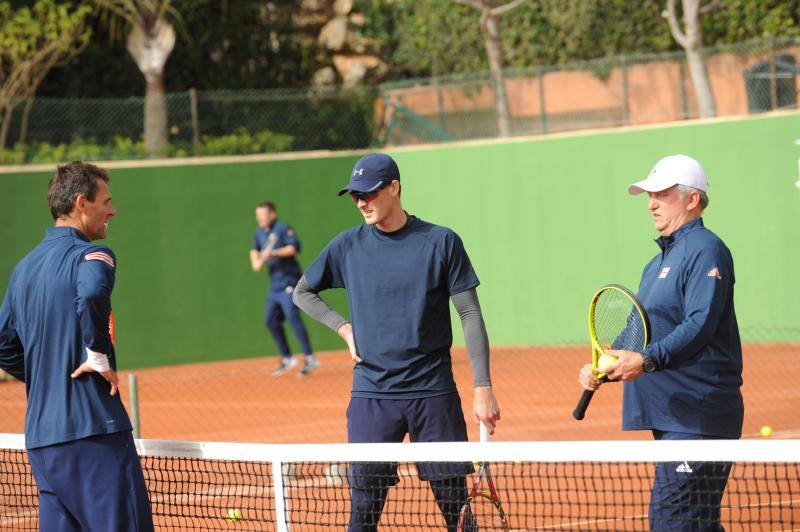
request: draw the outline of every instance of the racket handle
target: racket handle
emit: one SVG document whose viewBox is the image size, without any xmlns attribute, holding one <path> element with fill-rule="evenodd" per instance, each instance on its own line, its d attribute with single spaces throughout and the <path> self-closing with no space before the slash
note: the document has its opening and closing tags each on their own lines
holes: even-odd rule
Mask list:
<svg viewBox="0 0 800 532">
<path fill-rule="evenodd" d="M 489 440 L 489 430 L 487 426 L 482 422 L 480 422 L 480 442 L 488 442 Z"/>
<path fill-rule="evenodd" d="M 582 395 L 576 407 L 573 412 L 573 416 L 576 420 L 580 420 L 584 419 L 586 411 L 592 398 L 595 391 L 585 390 Z"/>
</svg>

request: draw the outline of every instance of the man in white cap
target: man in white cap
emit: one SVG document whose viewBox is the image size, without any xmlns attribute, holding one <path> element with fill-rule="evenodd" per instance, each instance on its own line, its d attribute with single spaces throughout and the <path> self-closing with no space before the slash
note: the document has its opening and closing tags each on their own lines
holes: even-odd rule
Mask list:
<svg viewBox="0 0 800 532">
<path fill-rule="evenodd" d="M 678 154 L 661 159 L 646 179 L 630 185 L 629 194 L 649 194 L 648 208 L 660 237 L 656 241 L 661 250 L 644 269 L 637 294 L 647 311 L 652 327 L 651 343 L 641 352 L 610 350 L 619 360 L 606 369 L 609 379 L 624 381 L 623 430 L 651 430 L 656 440 L 738 439 L 741 435 L 744 408 L 740 389 L 742 382 L 742 353 L 734 306 L 734 269 L 731 253 L 719 237 L 703 226 L 702 213 L 708 205 L 708 182 L 702 166 L 690 157 Z M 651 530 L 723 530 L 720 521 L 720 504 L 730 469 L 729 463 L 662 463 L 657 466 L 651 497 L 649 516 Z M 579 372 L 579 382 L 585 389 L 594 390 L 601 385 L 588 364 Z"/>
</svg>

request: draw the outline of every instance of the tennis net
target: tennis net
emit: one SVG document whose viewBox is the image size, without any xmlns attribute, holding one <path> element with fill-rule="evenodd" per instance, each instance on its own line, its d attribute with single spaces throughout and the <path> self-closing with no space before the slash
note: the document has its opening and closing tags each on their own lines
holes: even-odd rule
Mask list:
<svg viewBox="0 0 800 532">
<path fill-rule="evenodd" d="M 719 517 L 727 530 L 800 530 L 800 440 L 689 441 L 519 442 L 400 444 L 314 444 L 292 445 L 207 443 L 137 439 L 157 530 L 313 530 L 346 528 L 351 517 L 351 486 L 364 487 L 373 494 L 397 481 L 389 490 L 379 521 L 380 530 L 446 530 L 446 521 L 427 480 L 440 483 L 448 467 L 488 463 L 509 530 L 645 530 L 649 528 L 698 529 L 709 523 L 714 478 L 730 470 Z M 22 435 L 0 435 L 0 530 L 24 530 L 37 528 L 37 490 L 27 462 Z M 483 496 L 478 498 L 463 530 L 503 530 L 499 519 L 483 519 L 497 511 Z M 650 521 L 648 515 L 655 467 L 663 467 L 670 482 L 661 492 L 667 496 Z M 444 505 L 452 524 L 457 521 L 464 494 L 462 486 L 446 485 L 444 500 L 454 493 L 457 509 Z M 682 483 L 702 470 L 706 471 L 705 479 L 688 488 Z M 681 509 L 696 509 L 691 522 L 677 520 Z M 467 477 L 467 491 L 475 477 L 474 472 Z"/>
</svg>

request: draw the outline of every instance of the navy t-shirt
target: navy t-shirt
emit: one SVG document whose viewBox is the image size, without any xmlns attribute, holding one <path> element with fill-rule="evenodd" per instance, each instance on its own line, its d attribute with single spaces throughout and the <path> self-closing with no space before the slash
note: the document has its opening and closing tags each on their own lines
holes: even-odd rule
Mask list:
<svg viewBox="0 0 800 532">
<path fill-rule="evenodd" d="M 455 392 L 450 353 L 452 338 L 449 305 L 450 296 L 478 286 L 479 282 L 460 239 L 452 230 L 425 222 L 409 215 L 408 224 L 394 233 L 384 233 L 374 226 L 365 224 L 346 231 L 334 238 L 304 273 L 309 285 L 316 292 L 331 288 L 346 288 L 357 352 L 363 361 L 354 368 L 352 397 L 407 399 L 428 397 Z"/>
<path fill-rule="evenodd" d="M 734 268 L 731 253 L 719 237 L 703 226 L 700 218 L 687 224 L 671 235 L 657 240 L 663 251 L 644 268 L 638 294 L 651 322 L 652 340 L 643 353 L 656 358 L 659 370 L 624 384 L 623 429 L 628 430 L 653 429 L 721 437 L 738 438 L 741 434 L 744 409 L 740 388 L 742 384 L 742 353 L 734 305 Z"/>
<path fill-rule="evenodd" d="M 302 275 L 302 270 L 295 256 L 290 257 L 272 257 L 267 263 L 267 269 L 270 279 L 270 291 L 284 291 L 288 286 L 295 287 Z M 292 227 L 278 220 L 274 220 L 271 226 L 266 230 L 258 227 L 254 233 L 252 249 L 259 251 L 266 247 L 270 233 L 275 234 L 277 239 L 273 249 L 277 249 L 289 245 L 293 245 L 299 254 L 300 250 L 300 242 Z"/>
<path fill-rule="evenodd" d="M 99 373 L 90 373 L 73 380 L 69 375 L 87 359 L 86 348 L 108 355 L 111 367 L 116 369 L 116 358 L 109 331 L 110 297 L 115 282 L 116 258 L 110 248 L 90 243 L 82 233 L 70 227 L 52 227 L 47 229 L 45 239 L 23 259 L 13 270 L 3 304 L 0 308 L 0 367 L 26 382 L 27 404 L 25 431 L 26 447 L 31 449 L 92 436 L 130 430 L 131 425 L 119 395 L 110 396 L 110 385 Z"/>
</svg>

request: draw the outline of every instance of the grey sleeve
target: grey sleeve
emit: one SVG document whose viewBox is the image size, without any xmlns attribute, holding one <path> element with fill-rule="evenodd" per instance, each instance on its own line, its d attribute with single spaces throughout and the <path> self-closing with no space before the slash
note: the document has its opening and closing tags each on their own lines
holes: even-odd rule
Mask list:
<svg viewBox="0 0 800 532">
<path fill-rule="evenodd" d="M 455 294 L 451 298 L 454 306 L 459 315 L 464 333 L 467 352 L 472 368 L 474 387 L 491 386 L 490 371 L 489 341 L 476 290 L 474 288 Z"/>
<path fill-rule="evenodd" d="M 347 320 L 322 300 L 318 293 L 313 291 L 307 281 L 304 274 L 300 279 L 293 292 L 293 302 L 302 310 L 312 318 L 336 332 L 349 321 Z"/>
</svg>

